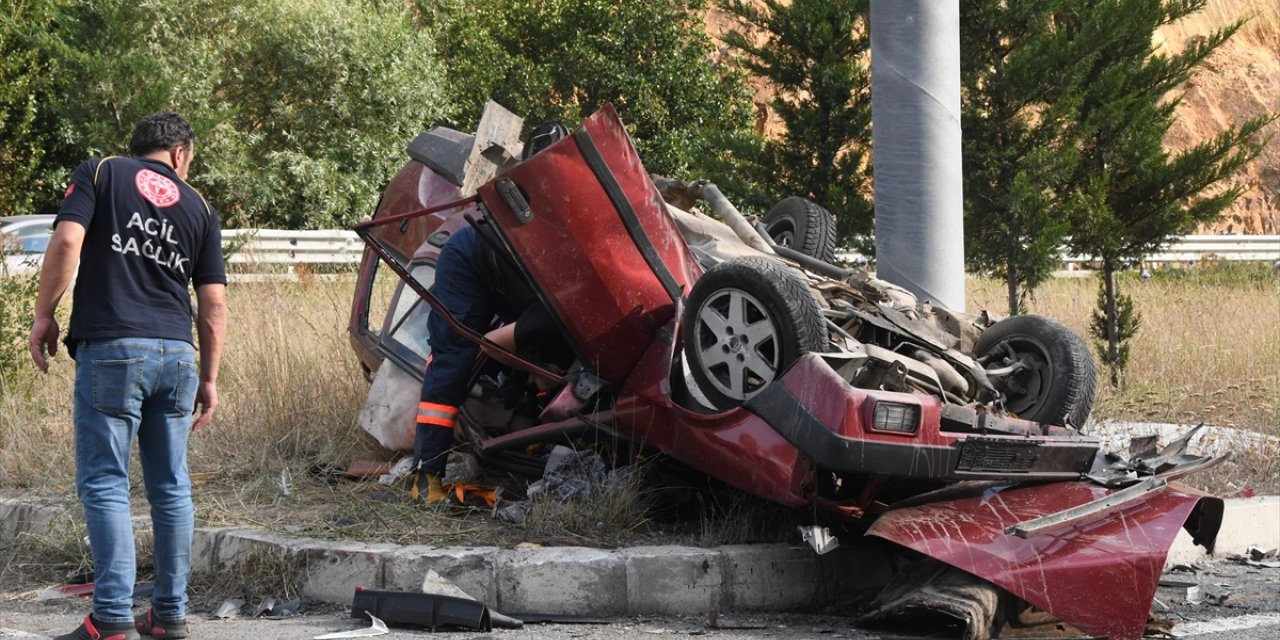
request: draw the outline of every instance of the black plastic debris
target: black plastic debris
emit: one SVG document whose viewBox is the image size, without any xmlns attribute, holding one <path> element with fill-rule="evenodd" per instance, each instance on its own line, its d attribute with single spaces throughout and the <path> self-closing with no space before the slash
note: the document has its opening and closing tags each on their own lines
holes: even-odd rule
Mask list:
<svg viewBox="0 0 1280 640">
<path fill-rule="evenodd" d="M 418 626 L 434 630 L 447 627 L 452 627 L 484 631 L 491 631 L 496 622 L 500 628 L 519 628 L 523 623 L 519 620 L 499 615 L 492 615 L 486 606 L 476 600 L 433 594 L 365 589 L 357 586 L 352 603 L 352 617 L 375 616 L 389 624 Z"/>
</svg>

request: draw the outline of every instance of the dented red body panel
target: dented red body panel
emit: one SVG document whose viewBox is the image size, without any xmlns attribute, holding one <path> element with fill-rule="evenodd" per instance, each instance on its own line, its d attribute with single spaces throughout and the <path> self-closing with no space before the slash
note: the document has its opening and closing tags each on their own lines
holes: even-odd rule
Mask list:
<svg viewBox="0 0 1280 640">
<path fill-rule="evenodd" d="M 889 540 L 983 578 L 1091 634 L 1121 640 L 1141 638 L 1161 571 L 1176 534 L 1189 521 L 1199 523 L 1192 513 L 1203 508 L 1221 510 L 1220 501 L 1175 484 L 1130 508 L 1117 510 L 1064 531 L 1025 539 L 1004 533 L 1012 525 L 1105 497 L 1111 490 L 1083 481 L 1024 486 L 972 483 L 917 498 L 919 504 L 897 508 L 878 517 L 867 533 Z M 1204 522 L 1216 532 L 1216 519 Z"/>
</svg>

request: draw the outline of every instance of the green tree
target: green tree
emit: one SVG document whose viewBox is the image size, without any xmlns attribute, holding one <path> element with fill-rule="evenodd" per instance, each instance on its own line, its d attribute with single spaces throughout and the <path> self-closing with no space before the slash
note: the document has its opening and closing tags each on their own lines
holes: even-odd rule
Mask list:
<svg viewBox="0 0 1280 640">
<path fill-rule="evenodd" d="M 1113 319 L 1105 311 L 1109 309 L 1107 280 L 1103 279 L 1099 283 L 1096 305 L 1090 316 L 1089 333 L 1093 339 L 1095 348 L 1101 355 L 1101 359 L 1113 372 L 1113 386 L 1116 372 L 1122 371 L 1129 358 L 1130 344 L 1128 340 L 1121 340 L 1113 352 L 1109 343 Z M 1131 296 L 1117 292 L 1113 289 L 1115 315 L 1114 319 L 1115 333 L 1121 336 L 1135 336 L 1141 325 L 1141 317 Z"/>
<path fill-rule="evenodd" d="M 608 101 L 615 104 L 649 170 L 674 177 L 704 177 L 720 152 L 718 141 L 749 133 L 752 114 L 745 82 L 741 75 L 709 63 L 712 47 L 701 20 L 706 3 L 699 0 L 654 0 L 647 2 L 622 2 L 613 0 L 454 0 L 447 3 L 419 0 L 421 19 L 439 33 L 440 54 L 449 62 L 449 90 L 462 115 L 457 127 L 465 130 L 475 125 L 485 101 L 491 98 L 526 118 L 527 127 L 555 119 L 571 127 Z"/>
<path fill-rule="evenodd" d="M 1061 70 L 1064 92 L 1075 93 L 1079 108 L 1068 131 L 1082 158 L 1064 192 L 1071 201 L 1071 248 L 1079 254 L 1096 256 L 1101 263 L 1101 333 L 1106 336 L 1102 360 L 1110 366 L 1112 386 L 1119 386 L 1127 360 L 1125 344 L 1141 324 L 1136 309 L 1122 322 L 1123 299 L 1117 288 L 1117 272 L 1168 243 L 1172 236 L 1191 232 L 1197 224 L 1215 220 L 1243 192 L 1239 187 L 1207 191 L 1257 155 L 1263 146 L 1259 133 L 1275 116 L 1259 116 L 1180 153 L 1170 154 L 1163 146 L 1163 137 L 1171 126 L 1179 98 L 1169 97 L 1210 53 L 1238 30 L 1240 22 L 1189 42 L 1181 52 L 1170 53 L 1158 50 L 1151 44 L 1154 30 L 1203 9 L 1206 0 L 1071 0 L 1055 17 L 1061 44 L 1077 63 Z"/>
<path fill-rule="evenodd" d="M 39 106 L 48 93 L 49 77 L 41 68 L 39 61 L 24 35 L 31 25 L 45 24 L 53 10 L 52 2 L 9 2 L 0 3 L 0 168 L 0 216 L 32 213 L 41 207 L 42 196 L 50 198 L 44 161 L 47 138 L 41 135 L 40 111 Z"/>
<path fill-rule="evenodd" d="M 869 48 L 868 0 L 764 0 L 760 2 L 728 0 L 721 6 L 738 19 L 741 28 L 725 34 L 724 42 L 741 53 L 741 64 L 754 74 L 768 79 L 776 93 L 771 105 L 786 127 L 779 139 L 763 141 L 756 154 L 746 153 L 758 175 L 767 176 L 753 204 L 765 207 L 789 195 L 804 195 L 834 213 L 842 239 L 870 235 L 873 223 L 872 205 L 866 195 L 870 192 L 870 165 L 867 156 L 871 140 L 870 76 L 866 61 Z"/>
<path fill-rule="evenodd" d="M 961 5 L 962 105 L 966 260 L 971 270 L 992 274 L 1006 281 L 1009 314 L 1024 311 L 1026 296 L 1053 273 L 1069 226 L 1056 192 L 1071 174 L 1078 159 L 1074 146 L 1064 140 L 1064 128 L 1075 112 L 1074 94 L 1057 91 L 1058 70 L 1074 63 L 1053 40 L 1053 20 L 1065 0 L 1028 0 L 1012 3 L 1001 0 L 976 0 Z"/>
<path fill-rule="evenodd" d="M 231 224 L 241 226 L 346 227 L 372 212 L 379 194 L 392 172 L 406 160 L 402 149 L 414 135 L 452 112 L 441 87 L 445 68 L 437 61 L 430 36 L 413 26 L 409 12 L 394 3 L 371 4 L 358 0 L 292 0 L 259 4 L 222 27 L 235 33 L 219 51 L 220 74 L 212 92 L 218 97 L 207 113 L 215 114 L 207 144 L 211 158 L 201 179 Z"/>
<path fill-rule="evenodd" d="M 0 158 L 25 157 L 32 177 L 13 178 L 37 187 L 28 203 L 10 197 L 6 182 L 0 182 L 0 210 L 18 207 L 50 213 L 58 208 L 70 169 L 84 157 L 122 153 L 137 118 L 165 108 L 179 110 L 191 120 L 198 134 L 193 182 L 223 213 L 227 226 L 308 227 L 348 226 L 371 211 L 388 176 L 404 159 L 403 146 L 414 134 L 450 112 L 439 81 L 444 72 L 428 36 L 412 24 L 410 12 L 397 3 L 356 0 L 290 0 L 246 5 L 234 0 L 195 0 L 185 3 L 46 0 L 42 12 L 27 11 L 21 17 L 0 23 L 0 47 L 7 54 L 0 70 L 7 81 L 12 68 L 37 70 L 24 76 L 31 87 L 17 90 L 25 102 L 0 96 L 0 131 L 22 126 L 21 136 L 0 138 Z M 11 105 L 31 105 L 26 113 Z"/>
</svg>

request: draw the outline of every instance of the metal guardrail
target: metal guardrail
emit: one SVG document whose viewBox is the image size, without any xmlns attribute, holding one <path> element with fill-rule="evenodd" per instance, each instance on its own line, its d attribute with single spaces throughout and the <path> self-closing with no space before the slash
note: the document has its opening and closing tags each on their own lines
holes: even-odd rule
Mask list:
<svg viewBox="0 0 1280 640">
<path fill-rule="evenodd" d="M 257 229 L 223 230 L 223 241 L 229 265 L 240 265 L 237 272 L 252 272 L 254 266 L 321 265 L 357 265 L 363 256 L 364 245 L 352 230 L 308 230 L 300 231 Z M 1146 257 L 1145 262 L 1150 265 L 1192 264 L 1207 260 L 1270 262 L 1280 261 L 1280 235 L 1191 235 L 1178 238 L 1163 250 Z M 1082 272 L 1094 267 L 1097 259 L 1064 253 L 1061 258 L 1063 272 Z M 38 268 L 39 256 L 9 256 L 9 274 L 32 272 Z M 861 255 L 851 252 L 840 252 L 837 257 L 844 262 L 857 262 Z"/>
<path fill-rule="evenodd" d="M 365 246 L 354 232 L 345 230 L 320 230 L 298 231 L 260 229 L 256 230 L 223 230 L 224 249 L 230 250 L 228 264 L 281 264 L 342 265 L 359 264 Z M 1196 263 L 1205 260 L 1272 262 L 1280 260 L 1280 235 L 1189 235 L 1178 238 L 1162 251 L 1146 256 L 1145 262 L 1149 264 Z M 1065 269 L 1087 268 L 1097 261 L 1095 257 L 1072 255 L 1064 251 L 1060 259 Z M 850 252 L 842 252 L 838 256 L 841 260 L 855 261 L 860 255 Z"/>
<path fill-rule="evenodd" d="M 310 265 L 347 265 L 359 263 L 365 247 L 354 231 L 332 230 L 289 231 L 283 230 L 253 229 L 247 230 L 224 230 L 222 236 L 228 264 L 252 265 L 256 264 L 277 265 L 305 264 Z"/>
<path fill-rule="evenodd" d="M 1189 235 L 1177 238 L 1161 251 L 1146 256 L 1143 261 L 1150 265 L 1193 264 L 1208 260 L 1217 260 L 1237 262 L 1280 262 L 1280 235 Z M 1062 269 L 1067 271 L 1086 270 L 1099 265 L 1096 257 L 1074 255 L 1064 250 L 1060 257 Z M 838 258 L 845 261 L 855 262 L 864 257 L 859 254 L 850 252 L 840 252 Z"/>
<path fill-rule="evenodd" d="M 1210 260 L 1266 262 L 1280 260 L 1280 235 L 1189 235 L 1180 237 L 1162 250 L 1145 257 L 1147 263 L 1193 263 Z M 1096 262 L 1096 258 L 1063 254 L 1064 264 L 1087 264 Z"/>
</svg>

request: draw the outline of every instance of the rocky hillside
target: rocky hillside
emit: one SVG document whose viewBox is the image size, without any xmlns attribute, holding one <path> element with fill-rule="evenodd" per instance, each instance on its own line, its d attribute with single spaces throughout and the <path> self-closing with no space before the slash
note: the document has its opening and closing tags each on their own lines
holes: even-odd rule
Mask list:
<svg viewBox="0 0 1280 640">
<path fill-rule="evenodd" d="M 1227 126 L 1238 124 L 1257 115 L 1280 112 L 1280 0 L 1210 0 L 1202 13 L 1165 28 L 1155 37 L 1158 46 L 1176 50 L 1186 42 L 1243 17 L 1253 16 L 1247 25 L 1208 59 L 1206 65 L 1184 86 L 1178 121 L 1165 140 L 1169 148 L 1176 151 L 1210 138 Z M 1247 191 L 1217 224 L 1201 229 L 1199 233 L 1280 234 L 1280 123 L 1273 123 L 1269 130 L 1273 137 L 1262 155 L 1238 174 L 1231 182 L 1244 186 Z M 770 135 L 780 132 L 781 124 L 767 106 L 772 93 L 766 83 L 757 78 L 752 83 L 756 92 L 757 128 Z M 706 17 L 709 32 L 713 37 L 734 28 L 732 19 L 714 7 Z M 731 53 L 723 46 L 715 56 L 721 60 Z"/>
<path fill-rule="evenodd" d="M 1160 45 L 1176 49 L 1189 40 L 1242 17 L 1252 16 L 1250 22 L 1208 59 L 1205 65 L 1184 87 L 1178 121 L 1165 140 L 1172 150 L 1181 149 L 1211 137 L 1224 128 L 1261 114 L 1280 112 L 1280 3 L 1275 0 L 1211 0 L 1201 14 L 1165 28 L 1157 39 Z M 1280 234 L 1280 123 L 1273 123 L 1269 129 L 1272 138 L 1260 157 L 1235 176 L 1232 182 L 1245 187 L 1246 191 L 1220 222 L 1200 231 L 1204 233 Z"/>
</svg>

